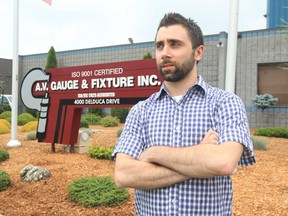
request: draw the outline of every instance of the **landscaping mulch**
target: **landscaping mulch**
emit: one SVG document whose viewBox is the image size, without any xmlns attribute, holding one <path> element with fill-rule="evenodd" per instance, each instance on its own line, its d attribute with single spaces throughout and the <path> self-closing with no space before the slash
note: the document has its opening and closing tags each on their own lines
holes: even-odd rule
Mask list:
<svg viewBox="0 0 288 216">
<path fill-rule="evenodd" d="M 90 158 L 87 153 L 82 154 L 74 153 L 68 153 L 64 145 L 57 144 L 55 153 L 51 153 L 51 144 L 34 141 L 29 141 L 26 139 L 27 133 L 18 132 L 18 139 L 21 143 L 21 147 L 8 148 L 7 145 L 10 139 L 10 134 L 0 135 L 0 148 L 5 148 L 9 153 L 10 157 L 7 161 L 0 162 L 0 170 L 6 171 L 10 176 L 13 184 L 6 190 L 0 192 L 0 215 L 10 216 L 45 215 L 69 216 L 82 215 L 88 216 L 91 215 L 111 216 L 116 215 L 135 215 L 133 195 L 133 189 L 128 189 L 131 195 L 131 199 L 123 205 L 116 207 L 108 207 L 86 208 L 67 199 L 67 187 L 73 180 L 81 177 L 96 176 L 114 176 L 114 161 L 102 160 Z M 288 139 L 274 138 L 266 138 L 268 141 L 268 150 L 255 150 L 257 164 L 250 167 L 238 167 L 238 172 L 232 176 L 234 192 L 233 211 L 233 215 L 238 216 L 288 215 Z M 90 129 L 97 131 L 91 137 L 92 145 L 109 146 L 114 145 L 117 140 L 116 131 L 124 125 L 120 124 L 118 127 L 107 128 L 100 126 L 94 126 Z M 28 183 L 21 180 L 19 172 L 29 164 L 47 169 L 53 174 L 50 178 L 33 183 Z"/>
</svg>

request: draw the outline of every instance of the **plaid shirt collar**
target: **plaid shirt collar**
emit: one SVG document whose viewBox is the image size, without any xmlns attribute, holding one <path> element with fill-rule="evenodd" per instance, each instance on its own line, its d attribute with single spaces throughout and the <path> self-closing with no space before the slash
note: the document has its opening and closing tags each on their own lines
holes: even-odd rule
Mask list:
<svg viewBox="0 0 288 216">
<path fill-rule="evenodd" d="M 203 94 L 206 95 L 208 90 L 208 86 L 207 85 L 203 79 L 202 76 L 198 75 L 196 83 L 190 87 L 186 93 L 186 94 L 190 92 L 193 89 L 197 87 L 201 89 L 202 89 Z M 159 91 L 160 92 L 157 92 L 155 97 L 154 100 L 156 100 L 160 99 L 161 96 L 166 94 L 169 95 L 170 95 L 167 89 L 166 88 L 165 83 L 163 82 Z"/>
</svg>

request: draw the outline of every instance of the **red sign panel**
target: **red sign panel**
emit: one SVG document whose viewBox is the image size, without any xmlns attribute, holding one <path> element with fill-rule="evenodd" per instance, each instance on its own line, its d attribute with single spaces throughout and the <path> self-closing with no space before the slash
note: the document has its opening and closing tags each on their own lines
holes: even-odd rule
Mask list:
<svg viewBox="0 0 288 216">
<path fill-rule="evenodd" d="M 82 112 L 82 108 L 103 107 L 130 107 L 138 102 L 147 98 L 153 93 L 159 90 L 162 80 L 158 73 L 156 66 L 155 59 L 150 59 L 146 60 L 142 60 L 112 63 L 71 67 L 43 70 L 39 68 L 32 69 L 28 72 L 23 80 L 21 88 L 21 97 L 25 106 L 32 109 L 36 109 L 40 111 L 37 133 L 38 140 L 46 142 L 68 144 L 74 145 L 77 141 L 80 119 Z"/>
</svg>

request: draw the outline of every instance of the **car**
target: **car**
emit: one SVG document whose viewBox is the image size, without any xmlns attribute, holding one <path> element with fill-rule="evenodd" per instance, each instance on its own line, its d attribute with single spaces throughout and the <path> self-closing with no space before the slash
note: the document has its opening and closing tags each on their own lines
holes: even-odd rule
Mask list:
<svg viewBox="0 0 288 216">
<path fill-rule="evenodd" d="M 0 96 L 0 103 L 1 105 L 5 104 L 9 104 L 11 111 L 12 109 L 12 95 L 8 95 L 2 94 Z"/>
</svg>

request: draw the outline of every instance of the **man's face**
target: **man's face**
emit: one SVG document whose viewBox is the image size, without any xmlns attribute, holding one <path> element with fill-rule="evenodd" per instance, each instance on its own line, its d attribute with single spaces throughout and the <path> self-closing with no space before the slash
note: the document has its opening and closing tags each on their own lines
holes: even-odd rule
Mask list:
<svg viewBox="0 0 288 216">
<path fill-rule="evenodd" d="M 166 27 L 161 27 L 158 32 L 156 36 L 156 59 L 158 70 L 160 74 L 165 81 L 176 82 L 181 80 L 185 78 L 192 70 L 195 64 L 195 53 L 192 48 L 192 44 L 186 29 L 180 25 L 174 25 Z"/>
</svg>

